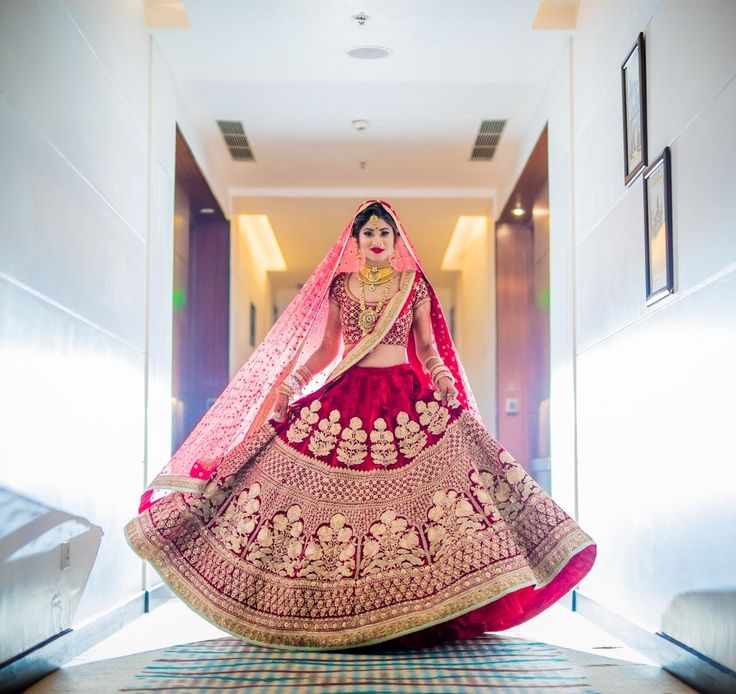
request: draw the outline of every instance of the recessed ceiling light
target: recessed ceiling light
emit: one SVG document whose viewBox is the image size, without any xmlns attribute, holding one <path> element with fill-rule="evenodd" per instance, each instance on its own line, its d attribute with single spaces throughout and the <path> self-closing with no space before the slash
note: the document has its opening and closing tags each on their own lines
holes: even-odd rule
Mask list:
<svg viewBox="0 0 736 694">
<path fill-rule="evenodd" d="M 359 131 L 365 130 L 369 126 L 369 121 L 364 119 L 357 119 L 352 121 L 353 128 Z"/>
<path fill-rule="evenodd" d="M 511 210 L 511 213 L 515 216 L 519 217 L 525 215 L 526 211 L 522 203 L 520 194 L 517 193 L 515 205 Z"/>
<path fill-rule="evenodd" d="M 346 49 L 346 53 L 353 58 L 362 59 L 378 59 L 386 57 L 391 54 L 391 50 L 387 48 L 378 46 L 357 46 Z"/>
<path fill-rule="evenodd" d="M 215 210 L 213 208 L 209 207 L 204 207 L 198 211 L 202 214 L 214 214 Z"/>
</svg>

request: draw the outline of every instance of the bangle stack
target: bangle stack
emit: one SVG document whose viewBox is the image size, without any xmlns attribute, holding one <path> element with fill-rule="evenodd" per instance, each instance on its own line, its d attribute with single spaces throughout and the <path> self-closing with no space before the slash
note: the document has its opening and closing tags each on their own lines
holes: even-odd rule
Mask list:
<svg viewBox="0 0 736 694">
<path fill-rule="evenodd" d="M 436 385 L 441 378 L 449 378 L 454 385 L 455 379 L 450 370 L 439 356 L 433 355 L 428 358 L 424 363 L 425 369 L 427 369 L 432 380 Z M 434 359 L 439 361 L 431 367 L 427 365 Z"/>
<path fill-rule="evenodd" d="M 278 393 L 286 395 L 289 399 L 298 394 L 302 389 L 312 378 L 312 373 L 305 365 L 301 365 L 291 374 L 287 376 L 279 386 L 277 390 Z"/>
</svg>

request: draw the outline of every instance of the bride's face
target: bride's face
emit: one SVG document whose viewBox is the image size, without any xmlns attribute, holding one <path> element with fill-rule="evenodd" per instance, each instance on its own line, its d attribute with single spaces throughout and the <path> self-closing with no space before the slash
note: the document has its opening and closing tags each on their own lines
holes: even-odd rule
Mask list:
<svg viewBox="0 0 736 694">
<path fill-rule="evenodd" d="M 367 265 L 382 266 L 386 266 L 390 264 L 390 259 L 394 249 L 394 232 L 390 225 L 384 219 L 379 219 L 375 222 L 367 222 L 360 230 L 358 236 L 358 244 Z"/>
</svg>

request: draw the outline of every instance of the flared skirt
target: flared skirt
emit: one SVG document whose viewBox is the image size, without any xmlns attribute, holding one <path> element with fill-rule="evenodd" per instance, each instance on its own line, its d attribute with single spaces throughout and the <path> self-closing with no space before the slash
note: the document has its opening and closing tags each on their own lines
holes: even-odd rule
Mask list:
<svg viewBox="0 0 736 694">
<path fill-rule="evenodd" d="M 154 503 L 124 527 L 129 546 L 153 565 L 166 583 L 195 611 L 229 633 L 252 642 L 273 647 L 329 650 L 383 643 L 401 648 L 422 646 L 508 628 L 539 613 L 574 587 L 592 567 L 596 550 L 594 542 L 458 400 L 443 401 L 438 392 L 423 388 L 410 364 L 387 367 L 352 367 L 325 387 L 290 404 L 285 421 L 271 420 L 224 457 L 203 493 L 174 492 Z"/>
</svg>

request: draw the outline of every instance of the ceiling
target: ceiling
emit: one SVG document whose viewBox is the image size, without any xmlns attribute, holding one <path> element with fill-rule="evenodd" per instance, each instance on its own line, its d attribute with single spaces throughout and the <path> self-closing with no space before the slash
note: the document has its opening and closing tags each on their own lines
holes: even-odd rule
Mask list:
<svg viewBox="0 0 736 694">
<path fill-rule="evenodd" d="M 152 30 L 172 69 L 197 132 L 226 182 L 239 210 L 255 213 L 267 211 L 290 267 L 299 275 L 310 271 L 347 222 L 358 203 L 368 197 L 388 197 L 403 216 L 411 215 L 407 228 L 425 234 L 428 270 L 438 265 L 459 215 L 489 211 L 488 203 L 511 172 L 531 114 L 572 30 L 531 29 L 544 7 L 576 4 L 567 0 L 275 0 L 184 0 L 189 28 Z M 215 121 L 241 120 L 256 159 L 253 163 L 232 161 Z M 482 120 L 507 119 L 494 159 L 487 163 L 468 160 Z M 388 58 L 356 61 L 343 51 L 357 45 L 380 45 L 393 51 Z M 299 244 L 307 216 L 309 229 L 317 235 L 319 252 L 313 253 Z M 350 125 L 353 119 L 368 119 L 369 127 L 360 133 Z M 369 16 L 362 27 L 352 17 L 361 11 Z"/>
</svg>

